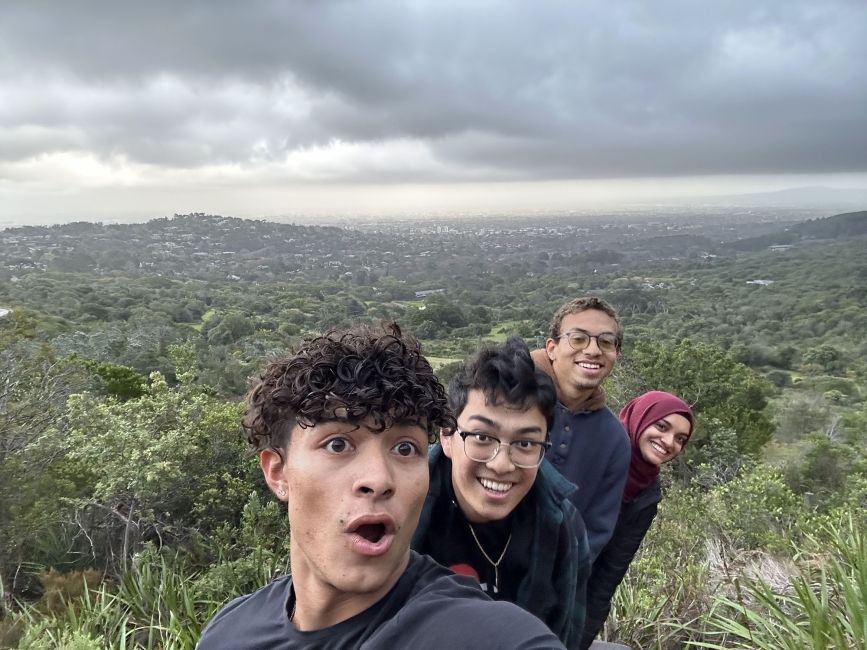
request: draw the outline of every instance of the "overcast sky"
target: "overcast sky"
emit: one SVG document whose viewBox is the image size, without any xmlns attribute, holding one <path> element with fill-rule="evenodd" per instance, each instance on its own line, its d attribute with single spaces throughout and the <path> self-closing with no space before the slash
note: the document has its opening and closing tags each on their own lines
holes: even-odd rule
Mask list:
<svg viewBox="0 0 867 650">
<path fill-rule="evenodd" d="M 558 210 L 609 201 L 650 200 L 668 196 L 761 191 L 808 185 L 867 189 L 867 2 L 863 0 L 590 0 L 329 2 L 315 1 L 51 2 L 0 2 L 0 220 L 153 217 L 192 210 L 247 216 L 506 210 Z"/>
</svg>

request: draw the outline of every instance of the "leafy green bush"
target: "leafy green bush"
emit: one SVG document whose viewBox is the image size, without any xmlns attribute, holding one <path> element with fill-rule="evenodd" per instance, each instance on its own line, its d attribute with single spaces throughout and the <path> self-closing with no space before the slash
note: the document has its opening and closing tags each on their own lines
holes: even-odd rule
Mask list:
<svg viewBox="0 0 867 650">
<path fill-rule="evenodd" d="M 717 534 L 724 533 L 728 538 L 728 542 L 745 549 L 780 549 L 788 546 L 790 530 L 801 512 L 801 500 L 787 485 L 780 471 L 763 464 L 757 464 L 733 480 L 713 490 L 711 494 L 711 519 L 717 525 Z"/>
</svg>

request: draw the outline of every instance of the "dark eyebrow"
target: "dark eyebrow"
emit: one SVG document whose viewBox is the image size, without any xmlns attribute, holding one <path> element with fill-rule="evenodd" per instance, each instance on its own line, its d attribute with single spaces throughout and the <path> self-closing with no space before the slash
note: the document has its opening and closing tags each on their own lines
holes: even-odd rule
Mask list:
<svg viewBox="0 0 867 650">
<path fill-rule="evenodd" d="M 607 334 L 611 335 L 616 336 L 616 333 L 608 330 L 603 331 L 597 334 L 594 334 L 589 331 L 582 328 L 573 328 L 564 333 L 567 334 L 575 332 L 579 332 L 587 334 L 591 336 L 599 336 Z"/>
<path fill-rule="evenodd" d="M 499 431 L 501 428 L 496 422 L 482 415 L 472 415 L 467 419 L 472 420 L 476 420 Z M 534 433 L 546 433 L 541 427 L 535 426 L 520 428 L 514 433 L 518 435 Z"/>
<path fill-rule="evenodd" d="M 500 429 L 496 422 L 484 416 L 480 415 L 472 415 L 467 419 L 472 420 L 476 420 L 493 428 Z"/>
</svg>

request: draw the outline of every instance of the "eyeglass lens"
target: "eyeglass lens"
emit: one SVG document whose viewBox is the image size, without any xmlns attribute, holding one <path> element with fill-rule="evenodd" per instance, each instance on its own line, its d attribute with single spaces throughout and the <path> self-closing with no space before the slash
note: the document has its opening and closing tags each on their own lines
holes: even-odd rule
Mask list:
<svg viewBox="0 0 867 650">
<path fill-rule="evenodd" d="M 467 435 L 464 439 L 465 450 L 469 458 L 476 462 L 489 462 L 494 459 L 501 447 L 498 440 L 490 436 Z M 513 465 L 525 467 L 534 467 L 540 464 L 545 447 L 540 443 L 529 441 L 517 441 L 508 445 Z"/>
<path fill-rule="evenodd" d="M 566 335 L 570 346 L 574 349 L 580 351 L 585 349 L 589 346 L 591 339 L 595 338 L 598 346 L 602 351 L 609 352 L 616 350 L 616 335 L 609 333 L 603 333 L 597 336 L 593 336 L 586 332 L 582 331 L 573 331 Z"/>
</svg>

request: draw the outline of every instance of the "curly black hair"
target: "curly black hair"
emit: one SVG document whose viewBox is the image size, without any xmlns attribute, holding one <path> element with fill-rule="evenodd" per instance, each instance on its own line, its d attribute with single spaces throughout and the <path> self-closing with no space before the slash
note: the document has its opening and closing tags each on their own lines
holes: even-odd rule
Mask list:
<svg viewBox="0 0 867 650">
<path fill-rule="evenodd" d="M 325 334 L 305 341 L 295 354 L 271 361 L 246 395 L 247 409 L 242 421 L 247 440 L 255 450 L 274 449 L 281 452 L 289 443 L 289 434 L 296 424 L 308 428 L 325 421 L 337 421 L 357 424 L 366 421 L 376 433 L 398 424 L 415 424 L 427 431 L 431 442 L 435 441 L 440 428 L 453 430 L 456 423 L 449 408 L 444 388 L 436 378 L 430 365 L 422 355 L 419 342 L 393 322 L 382 324 L 378 329 L 362 323 L 345 330 L 331 330 Z"/>
<path fill-rule="evenodd" d="M 501 404 L 522 409 L 537 407 L 545 417 L 549 431 L 553 423 L 556 401 L 556 392 L 551 378 L 536 367 L 523 340 L 516 336 L 510 336 L 504 344 L 484 346 L 466 362 L 450 382 L 448 388 L 449 404 L 457 417 L 466 407 L 469 391 L 477 389 L 483 391 L 488 403 L 495 406 Z"/>
</svg>

